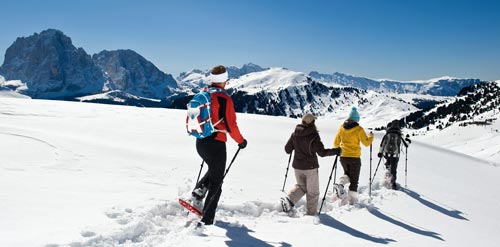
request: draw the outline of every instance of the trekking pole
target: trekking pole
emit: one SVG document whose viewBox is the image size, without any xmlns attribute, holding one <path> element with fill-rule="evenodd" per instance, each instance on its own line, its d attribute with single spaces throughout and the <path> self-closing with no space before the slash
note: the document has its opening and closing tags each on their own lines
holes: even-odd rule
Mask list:
<svg viewBox="0 0 500 247">
<path fill-rule="evenodd" d="M 204 160 L 203 160 L 200 166 L 200 168 L 198 176 L 196 181 L 194 189 L 195 188 L 196 188 L 198 184 L 200 178 L 204 163 Z M 186 214 L 186 216 L 189 215 L 189 210 Z"/>
<path fill-rule="evenodd" d="M 337 155 L 334 162 L 331 173 L 330 174 L 329 180 L 327 184 L 326 191 L 325 189 L 324 197 L 323 197 L 319 212 L 317 213 L 320 214 L 321 214 L 321 212 L 326 196 L 328 189 L 334 170 L 336 170 L 337 162 L 339 155 Z"/>
<path fill-rule="evenodd" d="M 336 167 L 334 172 L 333 179 L 333 184 L 336 184 L 336 174 L 338 169 Z M 332 193 L 335 193 L 335 187 L 333 187 L 333 189 Z"/>
<path fill-rule="evenodd" d="M 287 176 L 288 173 L 291 160 L 293 151 L 290 154 L 287 167 L 284 181 L 282 190 L 280 191 L 284 192 L 285 184 L 286 184 Z"/>
<path fill-rule="evenodd" d="M 407 143 L 406 142 L 405 149 L 405 157 L 406 155 L 405 162 L 405 188 L 407 188 L 407 169 L 408 153 L 407 149 L 408 151 L 408 146 L 411 142 L 412 141 L 408 138 L 410 137 L 409 134 L 407 134 L 405 139 Z"/>
<path fill-rule="evenodd" d="M 405 157 L 406 155 L 405 162 L 405 188 L 407 188 L 407 168 L 408 154 L 407 156 L 408 152 L 408 148 L 406 145 L 405 150 L 406 148 Z"/>
<path fill-rule="evenodd" d="M 232 159 L 222 178 L 220 183 L 219 184 L 217 189 L 210 199 L 208 203 L 204 208 L 209 208 L 209 207 L 213 202 L 216 196 L 221 189 L 223 182 L 224 179 L 228 172 L 235 160 L 238 154 L 241 149 L 240 147 L 239 147 Z"/>
<path fill-rule="evenodd" d="M 372 181 L 370 183 L 370 189 L 373 182 L 373 180 L 374 180 L 380 164 L 382 159 L 382 157 L 380 157 L 379 161 L 374 174 L 373 177 Z"/>
<path fill-rule="evenodd" d="M 371 199 L 371 181 L 372 165 L 372 144 L 370 144 L 370 169 L 369 173 L 370 171 L 369 180 L 369 196 Z"/>
<path fill-rule="evenodd" d="M 201 173 L 203 168 L 204 162 L 204 160 L 203 160 L 200 166 L 200 168 L 198 176 L 196 182 L 195 187 L 195 189 L 199 181 Z"/>
</svg>

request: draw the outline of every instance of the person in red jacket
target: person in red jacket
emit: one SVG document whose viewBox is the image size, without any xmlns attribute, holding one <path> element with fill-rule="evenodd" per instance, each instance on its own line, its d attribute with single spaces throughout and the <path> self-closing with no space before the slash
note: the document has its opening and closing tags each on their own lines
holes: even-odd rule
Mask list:
<svg viewBox="0 0 500 247">
<path fill-rule="evenodd" d="M 203 215 L 201 221 L 206 225 L 213 225 L 215 214 L 218 202 L 223 188 L 218 189 L 222 182 L 223 177 L 226 165 L 227 155 L 226 149 L 227 133 L 238 144 L 239 148 L 244 149 L 247 145 L 247 141 L 243 137 L 238 127 L 233 101 L 229 95 L 224 90 L 227 83 L 229 81 L 228 74 L 224 66 L 220 65 L 211 69 L 211 72 L 207 79 L 210 84 L 205 90 L 212 88 L 222 89 L 210 94 L 212 107 L 211 110 L 212 121 L 216 130 L 212 135 L 202 139 L 197 139 L 196 144 L 196 148 L 198 153 L 208 166 L 208 170 L 198 183 L 192 193 L 193 197 L 200 202 L 209 191 L 202 209 Z"/>
</svg>

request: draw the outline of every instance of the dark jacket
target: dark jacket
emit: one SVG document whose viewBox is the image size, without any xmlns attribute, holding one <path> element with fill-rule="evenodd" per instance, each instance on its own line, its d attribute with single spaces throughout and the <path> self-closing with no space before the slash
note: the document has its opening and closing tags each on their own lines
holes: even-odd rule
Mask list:
<svg viewBox="0 0 500 247">
<path fill-rule="evenodd" d="M 318 158 L 317 158 L 316 154 L 322 157 L 327 156 L 333 156 L 335 152 L 331 149 L 325 149 L 318 132 L 314 126 L 298 124 L 295 129 L 285 146 L 285 152 L 289 154 L 295 149 L 295 153 L 292 165 L 295 169 L 305 170 L 319 168 Z"/>
<path fill-rule="evenodd" d="M 395 154 L 391 155 L 391 157 L 399 157 L 401 148 L 401 143 L 406 147 L 408 147 L 408 145 L 404 139 L 401 131 L 400 128 L 396 127 L 391 127 L 386 130 L 386 133 L 383 137 L 380 145 L 379 152 L 380 153 L 387 157 L 390 155 L 385 152 L 384 147 L 385 147 L 387 142 L 389 142 L 389 138 L 388 135 L 392 133 L 397 134 L 398 138 L 397 144 L 397 148 L 398 152 Z"/>
</svg>

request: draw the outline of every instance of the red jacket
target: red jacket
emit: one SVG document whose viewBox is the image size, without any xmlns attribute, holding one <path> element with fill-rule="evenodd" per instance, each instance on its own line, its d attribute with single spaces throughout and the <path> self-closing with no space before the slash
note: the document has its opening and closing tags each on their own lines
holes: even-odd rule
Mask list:
<svg viewBox="0 0 500 247">
<path fill-rule="evenodd" d="M 229 95 L 225 92 L 219 92 L 211 93 L 211 101 L 212 109 L 211 107 L 212 122 L 213 124 L 217 123 L 220 119 L 224 119 L 214 127 L 223 131 L 215 132 L 216 136 L 215 139 L 223 142 L 227 141 L 226 131 L 235 142 L 239 144 L 245 141 L 239 130 L 237 123 L 236 113 L 234 109 L 234 105 L 233 101 Z M 217 87 L 213 85 L 209 87 Z"/>
</svg>

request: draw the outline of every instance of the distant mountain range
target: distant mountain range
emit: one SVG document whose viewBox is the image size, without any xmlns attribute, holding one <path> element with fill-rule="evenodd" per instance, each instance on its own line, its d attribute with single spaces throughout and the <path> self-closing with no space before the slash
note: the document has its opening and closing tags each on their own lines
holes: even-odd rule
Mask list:
<svg viewBox="0 0 500 247">
<path fill-rule="evenodd" d="M 455 96 L 462 88 L 479 83 L 482 81 L 478 79 L 464 79 L 449 77 L 444 77 L 433 79 L 426 81 L 415 81 L 411 82 L 388 80 L 376 80 L 339 73 L 329 74 L 321 74 L 315 71 L 308 73 L 312 78 L 320 82 L 327 84 L 347 86 L 355 87 L 366 90 L 372 90 L 380 92 L 402 93 L 425 94 L 437 96 Z"/>
<path fill-rule="evenodd" d="M 131 50 L 102 51 L 91 56 L 81 48 L 76 48 L 72 43 L 71 39 L 58 30 L 49 29 L 37 34 L 19 38 L 7 49 L 4 62 L 0 69 L 0 73 L 4 78 L 0 83 L 0 89 L 11 90 L 34 98 L 72 100 L 87 102 L 155 107 L 185 108 L 186 102 L 197 92 L 206 85 L 204 81 L 210 70 L 195 69 L 181 73 L 175 80 L 171 74 L 162 72 L 156 66 L 136 52 Z M 462 88 L 481 83 L 480 79 L 464 79 L 445 77 L 427 81 L 405 82 L 386 80 L 376 80 L 339 73 L 325 74 L 314 72 L 306 74 L 281 68 L 264 68 L 256 64 L 248 63 L 240 68 L 233 66 L 226 66 L 231 80 L 227 88 L 234 100 L 237 111 L 241 112 L 296 117 L 300 116 L 306 112 L 312 112 L 318 115 L 338 114 L 349 109 L 351 105 L 379 104 L 390 109 L 400 109 L 407 114 L 418 110 L 415 106 L 423 108 L 431 106 L 442 100 L 439 96 L 455 96 Z M 403 100 L 396 94 L 414 94 L 410 100 Z M 430 99 L 424 95 L 437 96 Z"/>
</svg>

